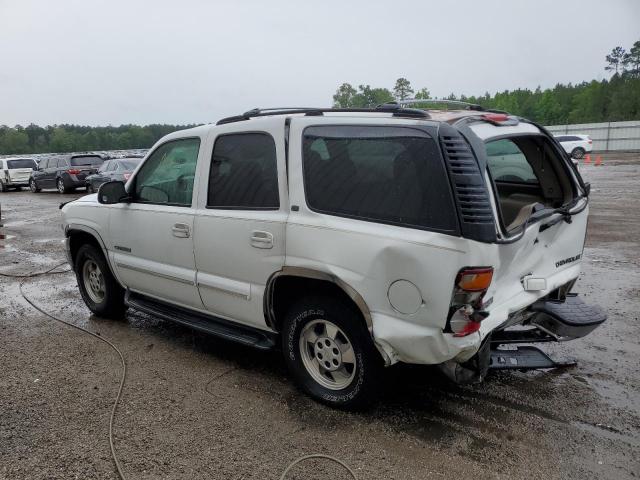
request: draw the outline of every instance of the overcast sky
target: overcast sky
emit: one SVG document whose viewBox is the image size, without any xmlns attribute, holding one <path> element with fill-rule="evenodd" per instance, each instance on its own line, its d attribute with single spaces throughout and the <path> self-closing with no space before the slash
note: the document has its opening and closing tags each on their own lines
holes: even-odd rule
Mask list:
<svg viewBox="0 0 640 480">
<path fill-rule="evenodd" d="M 616 45 L 629 46 L 640 37 L 640 0 L 466 0 L 455 1 L 299 0 L 284 1 L 128 0 L 0 0 L 0 124 L 59 124 L 118 125 L 124 123 L 205 123 L 258 106 L 329 106 L 337 86 L 344 82 L 392 88 L 397 77 L 408 77 L 415 89 L 427 86 L 433 95 L 477 94 L 521 87 L 550 87 L 559 82 L 576 82 L 605 77 L 604 56 Z"/>
</svg>

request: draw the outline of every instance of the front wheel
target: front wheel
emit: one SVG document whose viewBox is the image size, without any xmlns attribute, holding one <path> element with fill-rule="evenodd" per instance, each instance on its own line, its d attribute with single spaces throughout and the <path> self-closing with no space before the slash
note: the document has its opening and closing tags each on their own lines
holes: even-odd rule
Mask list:
<svg viewBox="0 0 640 480">
<path fill-rule="evenodd" d="M 7 188 L 3 181 L 0 180 L 0 192 L 6 192 L 7 190 Z"/>
<path fill-rule="evenodd" d="M 283 349 L 286 363 L 296 382 L 301 389 L 315 399 L 332 407 L 348 409 L 358 409 L 364 407 L 375 399 L 381 376 L 382 359 L 375 347 L 362 319 L 354 309 L 340 301 L 330 297 L 305 297 L 290 309 L 284 321 L 282 336 Z"/>
<path fill-rule="evenodd" d="M 122 318 L 126 308 L 124 302 L 124 289 L 118 284 L 109 267 L 101 250 L 92 244 L 85 244 L 80 247 L 77 253 L 75 261 L 75 271 L 81 295 L 88 308 L 98 316 L 109 318 Z"/>
<path fill-rule="evenodd" d="M 68 192 L 68 190 L 66 186 L 65 187 L 64 182 L 62 178 L 58 178 L 57 183 L 57 189 L 59 193 L 63 194 Z"/>
<path fill-rule="evenodd" d="M 91 183 L 88 183 L 86 187 L 86 192 L 90 194 L 95 192 L 93 187 Z"/>
<path fill-rule="evenodd" d="M 36 193 L 40 192 L 41 190 L 37 185 L 34 179 L 31 179 L 29 183 L 29 185 L 31 192 Z"/>
</svg>

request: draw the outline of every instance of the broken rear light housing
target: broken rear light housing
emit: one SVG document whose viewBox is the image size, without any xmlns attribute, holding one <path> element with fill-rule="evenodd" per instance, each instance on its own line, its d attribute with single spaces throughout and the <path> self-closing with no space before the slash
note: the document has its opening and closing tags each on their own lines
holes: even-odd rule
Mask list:
<svg viewBox="0 0 640 480">
<path fill-rule="evenodd" d="M 458 272 L 453 289 L 452 298 L 450 306 L 447 326 L 447 330 L 452 333 L 456 337 L 461 337 L 466 336 L 479 330 L 481 322 L 488 314 L 482 310 L 482 301 L 491 283 L 493 275 L 493 267 L 465 267 Z"/>
</svg>

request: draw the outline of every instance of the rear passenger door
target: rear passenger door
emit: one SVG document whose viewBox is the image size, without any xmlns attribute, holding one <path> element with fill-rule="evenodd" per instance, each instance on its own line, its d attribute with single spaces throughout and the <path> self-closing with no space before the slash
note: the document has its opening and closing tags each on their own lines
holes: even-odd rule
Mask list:
<svg viewBox="0 0 640 480">
<path fill-rule="evenodd" d="M 199 183 L 200 198 L 194 229 L 194 240 L 198 289 L 206 309 L 217 316 L 260 328 L 266 328 L 263 310 L 263 298 L 266 284 L 271 274 L 283 267 L 285 252 L 285 224 L 288 213 L 287 208 L 285 153 L 284 135 L 285 129 L 284 119 L 277 123 L 272 119 L 252 119 L 253 130 L 246 133 L 246 123 L 230 124 L 220 128 L 208 139 L 209 165 Z"/>
</svg>

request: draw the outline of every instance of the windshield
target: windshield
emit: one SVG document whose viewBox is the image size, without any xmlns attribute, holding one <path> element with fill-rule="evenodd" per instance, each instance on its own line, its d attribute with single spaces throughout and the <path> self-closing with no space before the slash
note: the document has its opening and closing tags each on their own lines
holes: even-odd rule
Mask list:
<svg viewBox="0 0 640 480">
<path fill-rule="evenodd" d="M 81 156 L 77 157 L 73 157 L 71 160 L 71 166 L 99 165 L 103 164 L 103 159 L 98 156 Z"/>
<path fill-rule="evenodd" d="M 14 160 L 7 160 L 7 169 L 14 169 L 27 168 L 36 169 L 37 165 L 35 161 L 31 159 L 18 159 Z"/>
</svg>

